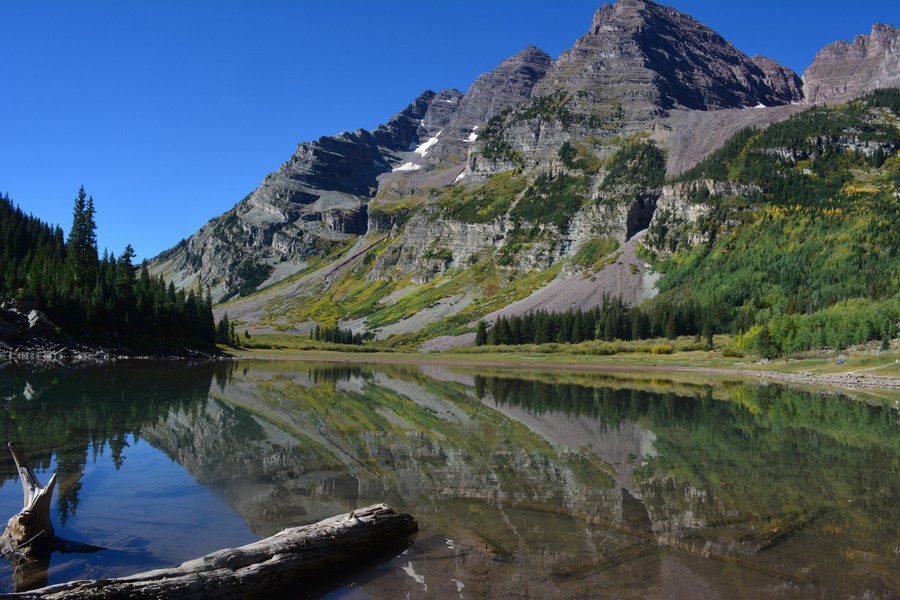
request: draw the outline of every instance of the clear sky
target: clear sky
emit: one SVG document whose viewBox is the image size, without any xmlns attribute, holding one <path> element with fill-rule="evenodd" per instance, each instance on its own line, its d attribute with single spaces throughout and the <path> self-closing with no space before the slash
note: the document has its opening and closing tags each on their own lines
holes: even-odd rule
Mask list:
<svg viewBox="0 0 900 600">
<path fill-rule="evenodd" d="M 140 258 L 149 258 L 195 232 L 203 223 L 231 208 L 291 156 L 298 142 L 383 123 L 426 89 L 468 88 L 474 78 L 531 43 L 556 57 L 586 31 L 601 0 L 460 0 L 440 2 L 429 0 L 246 0 L 82 0 L 5 0 L 0 3 L 0 73 L 0 193 L 6 192 L 25 211 L 68 231 L 74 198 L 81 184 L 96 201 L 99 245 L 118 255 L 131 242 Z M 900 26 L 899 0 L 759 0 L 740 2 L 713 0 L 663 0 L 711 27 L 745 53 L 767 55 L 801 74 L 824 44 L 869 32 L 874 21 Z"/>
</svg>

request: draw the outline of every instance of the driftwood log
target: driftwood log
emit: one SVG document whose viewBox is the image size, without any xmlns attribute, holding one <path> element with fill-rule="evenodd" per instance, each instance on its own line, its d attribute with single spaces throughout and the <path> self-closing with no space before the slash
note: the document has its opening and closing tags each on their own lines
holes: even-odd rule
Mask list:
<svg viewBox="0 0 900 600">
<path fill-rule="evenodd" d="M 316 579 L 334 572 L 334 567 L 376 555 L 382 555 L 388 549 L 395 551 L 401 548 L 418 529 L 417 521 L 409 514 L 398 514 L 385 504 L 377 504 L 305 526 L 286 529 L 272 536 L 238 548 L 221 550 L 171 568 L 149 571 L 115 579 L 74 581 L 1 597 L 61 599 L 84 598 L 214 598 L 231 599 L 264 597 L 302 584 L 305 579 Z"/>
</svg>

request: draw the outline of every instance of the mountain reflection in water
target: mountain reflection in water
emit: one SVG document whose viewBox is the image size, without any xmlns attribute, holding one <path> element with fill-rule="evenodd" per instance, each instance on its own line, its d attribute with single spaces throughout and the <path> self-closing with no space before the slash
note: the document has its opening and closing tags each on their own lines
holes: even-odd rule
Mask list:
<svg viewBox="0 0 900 600">
<path fill-rule="evenodd" d="M 199 365 L 135 365 L 41 371 L 0 370 L 4 434 L 25 450 L 38 473 L 60 472 L 55 519 L 61 536 L 111 548 L 92 556 L 53 556 L 48 581 L 114 576 L 170 564 L 382 500 L 418 519 L 423 531 L 403 555 L 378 566 L 349 572 L 306 592 L 309 597 L 623 597 L 847 597 L 894 598 L 898 586 L 900 451 L 896 409 L 868 406 L 843 397 L 733 381 L 676 382 L 659 377 L 528 371 L 527 375 L 434 367 L 250 361 Z M 22 508 L 11 457 L 0 461 L 0 507 L 8 517 Z"/>
</svg>

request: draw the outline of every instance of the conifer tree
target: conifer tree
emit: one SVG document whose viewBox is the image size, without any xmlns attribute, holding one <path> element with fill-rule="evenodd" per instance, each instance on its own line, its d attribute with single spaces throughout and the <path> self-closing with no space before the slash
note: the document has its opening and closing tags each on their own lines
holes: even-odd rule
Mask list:
<svg viewBox="0 0 900 600">
<path fill-rule="evenodd" d="M 215 343 L 226 344 L 226 345 L 230 343 L 230 337 L 231 329 L 227 313 L 225 313 L 216 326 L 215 337 Z"/>
<path fill-rule="evenodd" d="M 487 326 L 484 320 L 478 322 L 476 330 L 475 344 L 478 346 L 486 345 L 487 341 Z"/>
<path fill-rule="evenodd" d="M 96 225 L 94 217 L 95 211 L 92 197 L 87 197 L 82 185 L 75 200 L 73 212 L 73 220 L 67 244 L 68 263 L 67 268 L 70 278 L 76 289 L 91 290 L 94 286 L 97 272 L 98 256 L 96 237 Z"/>
</svg>

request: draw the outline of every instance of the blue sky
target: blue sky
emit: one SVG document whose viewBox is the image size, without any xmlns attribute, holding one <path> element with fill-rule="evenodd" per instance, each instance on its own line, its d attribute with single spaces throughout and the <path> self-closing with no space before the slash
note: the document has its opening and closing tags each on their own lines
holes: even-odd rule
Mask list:
<svg viewBox="0 0 900 600">
<path fill-rule="evenodd" d="M 362 127 L 371 129 L 388 119 L 426 89 L 467 88 L 475 77 L 531 43 L 556 57 L 586 31 L 601 1 L 458 0 L 449 3 L 427 0 L 245 1 L 38 1 L 10 0 L 0 2 L 2 90 L 0 97 L 0 187 L 25 211 L 68 230 L 74 198 L 80 185 L 96 200 L 99 244 L 118 255 L 129 242 L 144 259 L 170 247 L 237 203 L 292 154 L 297 143 Z M 900 25 L 898 0 L 757 0 L 750 2 L 671 0 L 667 3 L 712 27 L 746 54 L 765 54 L 802 74 L 818 50 L 830 42 L 869 32 L 874 21 Z"/>
</svg>

